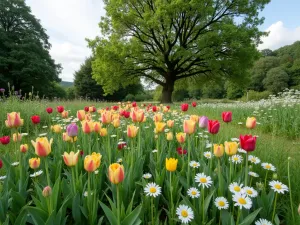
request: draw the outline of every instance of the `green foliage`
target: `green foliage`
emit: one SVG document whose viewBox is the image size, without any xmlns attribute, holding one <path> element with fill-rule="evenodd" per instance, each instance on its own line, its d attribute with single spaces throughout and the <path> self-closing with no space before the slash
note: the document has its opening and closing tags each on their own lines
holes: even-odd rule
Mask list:
<svg viewBox="0 0 300 225">
<path fill-rule="evenodd" d="M 275 67 L 277 68 L 273 68 L 268 71 L 266 77 L 263 81 L 263 83 L 266 89 L 271 92 L 273 93 L 277 93 L 288 87 L 289 77 L 287 73 L 281 68 L 279 67 Z"/>
<path fill-rule="evenodd" d="M 267 99 L 271 93 L 272 92 L 267 91 L 257 92 L 258 91 L 249 90 L 248 93 L 248 100 L 247 97 L 247 92 L 245 92 L 244 96 L 240 99 L 243 101 L 258 101 L 262 99 Z"/>
<path fill-rule="evenodd" d="M 75 87 L 71 87 L 67 88 L 66 92 L 67 94 L 67 99 L 72 100 L 76 98 Z"/>
<path fill-rule="evenodd" d="M 229 99 L 236 99 L 240 98 L 244 95 L 244 91 L 245 87 L 239 85 L 233 82 L 231 82 L 227 81 L 225 84 L 226 93 L 226 97 Z"/>
<path fill-rule="evenodd" d="M 217 99 L 224 98 L 226 94 L 226 92 L 223 85 L 219 83 L 215 82 L 209 82 L 203 87 L 202 91 L 204 99 L 205 98 L 210 98 Z"/>
<path fill-rule="evenodd" d="M 42 95 L 48 95 L 48 89 L 44 87 L 51 85 L 51 82 L 59 82 L 60 80 L 58 76 L 61 71 L 61 66 L 55 63 L 49 53 L 51 45 L 48 41 L 48 37 L 44 29 L 39 22 L 31 12 L 30 8 L 26 4 L 24 0 L 0 0 L 0 10 L 1 14 L 0 19 L 0 86 L 6 88 L 8 82 L 15 87 L 15 91 L 22 89 L 23 93 L 27 93 L 31 91 L 32 87 Z"/>
<path fill-rule="evenodd" d="M 102 18 L 100 24 L 102 36 L 88 41 L 95 55 L 93 62 L 93 76 L 102 87 L 105 93 L 113 93 L 119 89 L 135 82 L 143 76 L 147 81 L 162 85 L 164 95 L 162 100 L 166 102 L 171 101 L 171 96 L 176 81 L 190 77 L 237 77 L 243 77 L 245 69 L 250 68 L 254 60 L 258 55 L 256 47 L 264 33 L 259 31 L 257 27 L 262 24 L 263 19 L 259 18 L 258 13 L 270 0 L 236 1 L 162 1 L 131 1 L 105 0 L 106 16 Z M 238 23 L 234 21 L 236 17 L 243 18 Z"/>
<path fill-rule="evenodd" d="M 58 98 L 62 98 L 63 99 L 67 97 L 67 93 L 65 89 L 58 83 L 54 82 L 50 83 L 47 87 L 47 93 L 45 93 L 45 97 L 46 96 L 50 99 Z"/>
</svg>

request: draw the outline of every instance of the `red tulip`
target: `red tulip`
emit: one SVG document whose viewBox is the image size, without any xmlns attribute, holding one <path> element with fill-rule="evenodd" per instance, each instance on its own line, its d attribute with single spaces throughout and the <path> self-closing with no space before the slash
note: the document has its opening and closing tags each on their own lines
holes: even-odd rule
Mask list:
<svg viewBox="0 0 300 225">
<path fill-rule="evenodd" d="M 219 132 L 220 124 L 218 120 L 209 120 L 208 123 L 208 129 L 209 133 L 213 134 L 217 134 Z"/>
<path fill-rule="evenodd" d="M 39 124 L 40 122 L 40 116 L 36 115 L 33 115 L 31 118 L 33 124 Z"/>
<path fill-rule="evenodd" d="M 136 101 L 135 103 L 134 101 L 132 104 L 132 107 L 136 107 L 137 105 Z"/>
<path fill-rule="evenodd" d="M 157 111 L 157 107 L 155 106 L 153 106 L 152 109 L 153 112 L 156 112 Z"/>
<path fill-rule="evenodd" d="M 169 111 L 170 107 L 169 105 L 165 106 L 168 108 Z"/>
<path fill-rule="evenodd" d="M 255 150 L 256 142 L 256 136 L 249 135 L 245 135 L 245 136 L 240 135 L 240 144 L 242 149 L 248 152 L 249 151 L 253 151 Z"/>
<path fill-rule="evenodd" d="M 181 103 L 181 110 L 184 111 L 184 112 L 188 110 L 189 105 L 187 103 L 183 103 L 182 105 Z"/>
<path fill-rule="evenodd" d="M 127 146 L 126 142 L 119 142 L 118 145 L 118 149 L 121 150 L 125 147 Z"/>
<path fill-rule="evenodd" d="M 108 107 L 106 107 L 106 111 L 110 111 L 110 108 Z"/>
<path fill-rule="evenodd" d="M 192 106 L 195 107 L 197 106 L 197 103 L 196 102 L 192 102 Z"/>
<path fill-rule="evenodd" d="M 111 107 L 113 108 L 112 109 L 115 111 L 117 111 L 119 108 L 119 106 L 115 105 Z"/>
<path fill-rule="evenodd" d="M 83 156 L 84 155 L 84 151 L 82 150 L 80 150 L 80 155 Z"/>
<path fill-rule="evenodd" d="M 0 170 L 3 166 L 3 163 L 1 159 L 0 160 Z"/>
<path fill-rule="evenodd" d="M 57 111 L 58 113 L 62 113 L 64 111 L 64 107 L 62 106 L 57 106 Z"/>
<path fill-rule="evenodd" d="M 46 109 L 47 113 L 50 114 L 53 112 L 53 108 L 49 107 L 47 108 Z"/>
<path fill-rule="evenodd" d="M 87 106 L 85 106 L 84 109 L 85 112 L 89 112 L 89 107 Z"/>
<path fill-rule="evenodd" d="M 130 112 L 129 111 L 125 111 L 124 110 L 123 115 L 125 118 L 129 118 L 130 116 Z"/>
<path fill-rule="evenodd" d="M 10 137 L 8 136 L 4 136 L 0 138 L 0 140 L 1 144 L 5 145 L 9 144 L 10 140 Z"/>
<path fill-rule="evenodd" d="M 183 149 L 181 148 L 183 147 L 179 147 L 177 148 L 177 152 L 179 155 L 183 155 L 187 154 L 187 150 Z"/>
<path fill-rule="evenodd" d="M 222 112 L 222 117 L 223 121 L 227 123 L 232 121 L 232 112 L 230 111 L 226 112 Z"/>
</svg>

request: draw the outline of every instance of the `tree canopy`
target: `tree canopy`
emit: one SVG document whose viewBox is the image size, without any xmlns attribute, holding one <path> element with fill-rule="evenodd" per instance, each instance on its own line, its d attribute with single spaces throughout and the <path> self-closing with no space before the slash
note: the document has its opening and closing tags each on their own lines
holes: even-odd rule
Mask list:
<svg viewBox="0 0 300 225">
<path fill-rule="evenodd" d="M 175 82 L 179 80 L 197 76 L 214 77 L 225 77 L 233 78 L 242 76 L 244 71 L 251 66 L 257 53 L 256 46 L 260 41 L 260 37 L 265 33 L 259 31 L 257 26 L 263 23 L 263 19 L 259 18 L 258 13 L 270 0 L 204 0 L 200 1 L 188 0 L 179 0 L 175 1 L 165 0 L 104 0 L 106 11 L 106 16 L 102 18 L 100 24 L 102 36 L 89 41 L 95 55 L 93 63 L 93 76 L 102 87 L 106 93 L 112 93 L 122 86 L 128 85 L 136 79 L 143 77 L 147 80 L 161 85 L 163 94 L 162 102 L 170 102 Z"/>
<path fill-rule="evenodd" d="M 8 82 L 15 87 L 15 90 L 22 89 L 23 93 L 31 91 L 32 87 L 42 95 L 47 95 L 48 90 L 47 90 L 46 86 L 55 86 L 54 82 L 59 82 L 60 80 L 58 76 L 61 71 L 61 66 L 55 63 L 48 52 L 51 46 L 48 40 L 48 36 L 45 30 L 41 25 L 39 20 L 32 14 L 30 8 L 26 5 L 24 0 L 1 0 L 0 3 L 0 87 L 6 87 Z"/>
</svg>

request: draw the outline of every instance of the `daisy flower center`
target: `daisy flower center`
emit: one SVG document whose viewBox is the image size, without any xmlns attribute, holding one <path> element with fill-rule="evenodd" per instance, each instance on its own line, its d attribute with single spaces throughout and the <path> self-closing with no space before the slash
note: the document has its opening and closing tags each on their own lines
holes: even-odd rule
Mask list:
<svg viewBox="0 0 300 225">
<path fill-rule="evenodd" d="M 234 161 L 238 161 L 238 158 L 236 157 L 233 158 Z"/>
<path fill-rule="evenodd" d="M 183 217 L 187 217 L 188 216 L 188 212 L 186 210 L 182 210 L 181 214 Z"/>
<path fill-rule="evenodd" d="M 234 188 L 234 192 L 235 191 L 239 192 L 241 189 L 239 186 L 235 186 Z"/>
<path fill-rule="evenodd" d="M 196 195 L 198 193 L 196 191 L 192 191 L 191 193 L 192 195 Z"/>
<path fill-rule="evenodd" d="M 239 198 L 238 201 L 240 204 L 245 205 L 246 204 L 246 200 L 243 198 Z"/>
<path fill-rule="evenodd" d="M 156 188 L 154 187 L 152 187 L 149 189 L 151 193 L 156 193 Z"/>
<path fill-rule="evenodd" d="M 266 169 L 270 169 L 272 167 L 270 165 L 266 165 L 265 167 Z"/>
<path fill-rule="evenodd" d="M 195 167 L 198 165 L 195 163 L 192 165 Z"/>
<path fill-rule="evenodd" d="M 207 179 L 205 178 L 200 178 L 200 182 L 203 183 L 207 183 Z"/>
<path fill-rule="evenodd" d="M 276 184 L 273 186 L 277 189 L 282 189 L 282 186 L 280 184 Z"/>
<path fill-rule="evenodd" d="M 247 190 L 247 193 L 251 195 L 252 194 L 253 194 L 252 190 Z"/>
<path fill-rule="evenodd" d="M 225 202 L 223 201 L 219 201 L 218 205 L 221 207 L 225 206 Z"/>
</svg>

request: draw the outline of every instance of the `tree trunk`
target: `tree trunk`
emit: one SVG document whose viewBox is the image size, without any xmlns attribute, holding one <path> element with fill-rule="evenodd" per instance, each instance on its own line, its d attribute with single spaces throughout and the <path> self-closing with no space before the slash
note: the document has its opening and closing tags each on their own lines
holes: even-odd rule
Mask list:
<svg viewBox="0 0 300 225">
<path fill-rule="evenodd" d="M 168 82 L 163 86 L 162 95 L 161 103 L 172 103 L 172 95 L 174 88 L 175 81 L 174 83 L 174 81 L 170 81 Z"/>
</svg>

